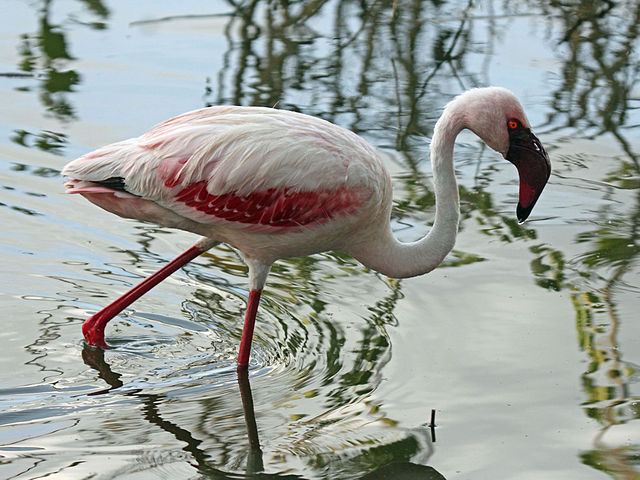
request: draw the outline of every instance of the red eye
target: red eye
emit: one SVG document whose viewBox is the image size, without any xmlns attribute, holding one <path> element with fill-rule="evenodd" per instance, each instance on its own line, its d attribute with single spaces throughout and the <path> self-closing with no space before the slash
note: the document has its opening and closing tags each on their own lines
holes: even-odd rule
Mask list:
<svg viewBox="0 0 640 480">
<path fill-rule="evenodd" d="M 508 123 L 508 128 L 512 130 L 516 129 L 519 125 L 518 121 L 516 120 L 509 120 Z"/>
</svg>

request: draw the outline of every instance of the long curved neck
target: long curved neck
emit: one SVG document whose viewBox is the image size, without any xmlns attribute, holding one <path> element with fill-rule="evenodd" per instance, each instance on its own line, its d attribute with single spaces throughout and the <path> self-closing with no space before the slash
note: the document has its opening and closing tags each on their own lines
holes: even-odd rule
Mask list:
<svg viewBox="0 0 640 480">
<path fill-rule="evenodd" d="M 436 200 L 436 208 L 435 221 L 428 235 L 418 241 L 410 243 L 402 243 L 395 238 L 389 224 L 385 233 L 364 254 L 356 256 L 363 264 L 385 275 L 396 278 L 403 278 L 424 274 L 436 268 L 453 248 L 458 229 L 459 215 L 459 197 L 453 162 L 454 143 L 459 132 L 466 126 L 463 113 L 455 110 L 445 110 L 436 125 L 430 149 Z"/>
</svg>

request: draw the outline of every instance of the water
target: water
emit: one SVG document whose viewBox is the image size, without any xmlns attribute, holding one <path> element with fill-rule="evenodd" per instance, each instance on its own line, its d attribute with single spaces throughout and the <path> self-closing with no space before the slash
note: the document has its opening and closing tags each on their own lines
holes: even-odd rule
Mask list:
<svg viewBox="0 0 640 480">
<path fill-rule="evenodd" d="M 194 478 L 421 479 L 640 478 L 639 305 L 640 140 L 638 31 L 640 7 L 634 2 L 439 2 L 374 2 L 364 11 L 360 2 L 247 3 L 244 9 L 225 2 L 4 1 L 0 32 L 0 216 L 2 223 L 0 419 L 0 469 L 2 478 Z M 553 175 L 529 222 L 519 227 L 515 219 L 516 171 L 469 134 L 460 137 L 456 150 L 463 214 L 457 246 L 442 267 L 424 277 L 392 281 L 335 252 L 279 262 L 274 268 L 261 306 L 249 378 L 237 378 L 234 363 L 246 298 L 246 269 L 234 251 L 224 245 L 197 259 L 126 310 L 108 328 L 109 351 L 101 352 L 82 345 L 81 321 L 196 241 L 192 235 L 114 217 L 76 196 L 64 196 L 59 171 L 67 161 L 100 145 L 137 135 L 172 115 L 213 103 L 277 106 L 320 116 L 358 132 L 386 154 L 394 180 L 394 229 L 402 240 L 416 239 L 428 231 L 435 210 L 426 147 L 442 105 L 463 89 L 487 83 L 507 86 L 519 96 L 553 163 Z M 434 408 L 437 427 L 428 426 Z"/>
</svg>

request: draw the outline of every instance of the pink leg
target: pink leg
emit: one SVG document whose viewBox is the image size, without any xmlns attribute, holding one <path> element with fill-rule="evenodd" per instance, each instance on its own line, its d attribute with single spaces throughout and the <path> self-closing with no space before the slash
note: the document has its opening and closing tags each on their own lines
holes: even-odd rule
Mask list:
<svg viewBox="0 0 640 480">
<path fill-rule="evenodd" d="M 203 241 L 198 243 L 190 248 L 152 275 L 95 314 L 88 318 L 83 324 L 82 329 L 85 340 L 90 345 L 96 346 L 104 348 L 108 348 L 104 338 L 104 331 L 107 324 L 111 319 L 148 291 L 177 270 L 216 244 L 210 241 Z"/>
<path fill-rule="evenodd" d="M 250 290 L 249 297 L 245 317 L 245 319 L 237 362 L 238 369 L 246 369 L 248 365 L 257 311 L 262 290 Z"/>
</svg>

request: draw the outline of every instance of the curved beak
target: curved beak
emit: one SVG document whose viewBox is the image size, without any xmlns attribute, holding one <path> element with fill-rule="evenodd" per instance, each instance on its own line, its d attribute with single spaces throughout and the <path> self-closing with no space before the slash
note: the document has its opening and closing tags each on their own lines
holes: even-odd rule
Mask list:
<svg viewBox="0 0 640 480">
<path fill-rule="evenodd" d="M 528 217 L 548 181 L 551 171 L 550 161 L 544 148 L 536 136 L 528 129 L 524 129 L 510 135 L 510 146 L 505 158 L 517 167 L 520 179 L 519 194 L 519 200 L 516 211 L 518 221 L 521 225 Z"/>
</svg>

